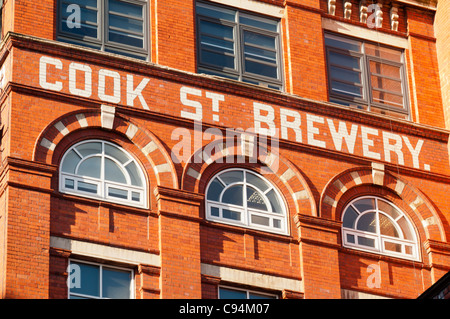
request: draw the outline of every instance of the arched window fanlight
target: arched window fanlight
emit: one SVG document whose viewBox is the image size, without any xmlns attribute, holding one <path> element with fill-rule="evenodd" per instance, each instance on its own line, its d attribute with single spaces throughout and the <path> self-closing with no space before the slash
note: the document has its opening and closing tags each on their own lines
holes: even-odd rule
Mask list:
<svg viewBox="0 0 450 319">
<path fill-rule="evenodd" d="M 244 169 L 230 169 L 221 172 L 214 177 L 209 183 L 206 190 L 206 212 L 207 219 L 235 225 L 277 233 L 288 234 L 287 216 L 287 212 L 283 201 L 277 189 L 263 177 L 252 171 Z"/>
<path fill-rule="evenodd" d="M 139 165 L 133 157 L 120 147 L 109 142 L 98 140 L 89 140 L 78 143 L 70 148 L 63 156 L 60 167 L 60 191 L 64 193 L 76 194 L 81 196 L 109 201 L 139 207 L 144 207 L 147 205 L 146 192 L 146 184 L 143 172 Z"/>
<path fill-rule="evenodd" d="M 342 232 L 344 246 L 369 251 L 380 253 L 386 255 L 414 260 L 418 260 L 419 258 L 417 239 L 413 226 L 406 215 L 394 205 L 388 201 L 374 196 L 364 196 L 356 199 L 349 203 L 345 209 L 342 218 L 343 225 Z"/>
</svg>

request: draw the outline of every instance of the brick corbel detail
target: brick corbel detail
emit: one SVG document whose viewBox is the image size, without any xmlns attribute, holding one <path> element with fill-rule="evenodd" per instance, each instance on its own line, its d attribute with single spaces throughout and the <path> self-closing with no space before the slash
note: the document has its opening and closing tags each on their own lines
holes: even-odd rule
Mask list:
<svg viewBox="0 0 450 319">
<path fill-rule="evenodd" d="M 201 298 L 200 235 L 200 209 L 204 196 L 198 194 L 171 188 L 158 186 L 154 190 L 157 202 L 159 221 L 160 252 L 161 262 L 160 287 L 160 297 L 164 299 L 182 298 L 197 299 Z"/>
<path fill-rule="evenodd" d="M 341 294 L 339 264 L 339 249 L 341 223 L 333 220 L 297 214 L 294 219 L 298 229 L 300 247 L 302 279 L 304 277 L 304 295 L 306 299 L 317 298 L 340 298 Z M 313 288 L 318 286 L 322 289 Z M 319 278 L 316 274 L 320 274 Z M 313 280 L 308 278 L 316 278 Z"/>
</svg>

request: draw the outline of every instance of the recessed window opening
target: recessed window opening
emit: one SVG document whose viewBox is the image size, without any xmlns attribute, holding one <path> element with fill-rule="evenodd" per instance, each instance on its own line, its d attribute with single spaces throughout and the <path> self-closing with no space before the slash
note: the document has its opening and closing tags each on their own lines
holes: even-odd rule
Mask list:
<svg viewBox="0 0 450 319">
<path fill-rule="evenodd" d="M 107 201 L 139 207 L 146 207 L 147 203 L 146 186 L 145 178 L 142 170 L 134 158 L 119 146 L 112 143 L 100 140 L 87 140 L 79 143 L 73 146 L 64 154 L 60 167 L 60 191 L 64 193 L 74 194 L 86 197 L 105 200 Z"/>
<path fill-rule="evenodd" d="M 198 49 L 198 72 L 208 74 L 215 75 L 275 89 L 282 90 L 281 52 L 279 20 L 241 11 L 233 8 L 198 1 L 196 6 Z"/>
<path fill-rule="evenodd" d="M 209 183 L 206 190 L 206 199 L 207 219 L 235 225 L 277 233 L 287 234 L 288 230 L 285 205 L 278 191 L 273 185 L 260 175 L 252 171 L 245 169 L 228 169 L 217 174 Z"/>
<path fill-rule="evenodd" d="M 399 209 L 387 200 L 372 196 L 366 196 L 355 199 L 345 207 L 342 219 L 343 224 L 342 233 L 344 246 L 362 250 L 380 253 L 386 255 L 413 260 L 419 260 L 419 254 L 416 234 L 412 225 L 407 216 Z"/>
<path fill-rule="evenodd" d="M 373 112 L 397 117 L 409 120 L 408 94 L 403 50 L 374 43 L 326 33 L 325 42 L 327 57 L 330 101 L 336 103 L 355 107 Z"/>
<path fill-rule="evenodd" d="M 97 49 L 108 52 L 115 53 L 139 59 L 146 60 L 148 55 L 148 34 L 147 1 L 141 0 L 58 0 L 58 28 L 57 37 L 59 41 L 75 44 Z"/>
</svg>

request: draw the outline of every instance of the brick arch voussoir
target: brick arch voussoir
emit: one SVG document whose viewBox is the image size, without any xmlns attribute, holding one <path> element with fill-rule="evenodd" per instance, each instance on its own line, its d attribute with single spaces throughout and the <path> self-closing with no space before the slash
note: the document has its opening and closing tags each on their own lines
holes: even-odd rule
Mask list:
<svg viewBox="0 0 450 319">
<path fill-rule="evenodd" d="M 328 182 L 323 191 L 319 203 L 319 213 L 320 217 L 336 220 L 339 220 L 339 211 L 344 203 L 339 202 L 343 195 L 355 187 L 367 185 L 376 185 L 384 188 L 396 194 L 401 199 L 420 222 L 417 226 L 422 229 L 426 235 L 427 239 L 446 241 L 444 226 L 430 200 L 416 187 L 409 182 L 391 172 L 384 171 L 381 176 L 376 176 L 377 173 L 370 167 L 360 167 L 346 170 L 336 175 Z"/>
<path fill-rule="evenodd" d="M 179 187 L 175 168 L 170 156 L 159 139 L 154 134 L 130 120 L 123 117 L 119 114 L 115 114 L 113 128 L 104 128 L 105 129 L 125 136 L 135 145 L 141 150 L 150 163 L 154 171 L 159 186 L 164 186 L 174 188 Z M 35 144 L 34 155 L 34 160 L 40 162 L 51 164 L 58 164 L 52 163 L 54 150 L 60 141 L 64 138 L 70 138 L 70 133 L 80 130 L 94 128 L 103 128 L 100 110 L 87 110 L 82 112 L 75 112 L 67 114 L 57 119 L 48 125 L 41 133 Z"/>
<path fill-rule="evenodd" d="M 229 163 L 229 159 L 237 160 L 237 163 L 258 163 L 262 165 L 262 174 L 275 174 L 276 178 L 285 186 L 293 200 L 297 213 L 306 215 L 317 216 L 317 211 L 315 202 L 311 191 L 305 179 L 299 170 L 290 161 L 285 158 L 277 151 L 272 152 L 270 148 L 259 146 L 259 150 L 257 155 L 253 156 L 251 152 L 245 151 L 242 145 L 235 145 L 235 142 L 227 143 L 227 138 L 223 139 L 218 139 L 207 144 L 196 150 L 192 155 L 184 168 L 181 181 L 181 188 L 191 192 L 201 192 L 200 185 L 202 181 L 202 175 L 209 166 L 214 163 Z"/>
</svg>

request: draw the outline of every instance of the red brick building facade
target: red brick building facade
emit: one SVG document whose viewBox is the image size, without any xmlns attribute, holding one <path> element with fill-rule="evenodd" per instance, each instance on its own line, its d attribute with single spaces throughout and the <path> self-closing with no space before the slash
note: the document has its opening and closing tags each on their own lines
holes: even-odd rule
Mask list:
<svg viewBox="0 0 450 319">
<path fill-rule="evenodd" d="M 1 82 L 0 292 L 1 298 L 53 298 L 112 297 L 141 299 L 250 297 L 301 298 L 416 298 L 450 270 L 450 233 L 449 98 L 448 1 L 396 0 L 392 1 L 276 0 L 164 0 L 4 0 L 2 5 Z"/>
</svg>

